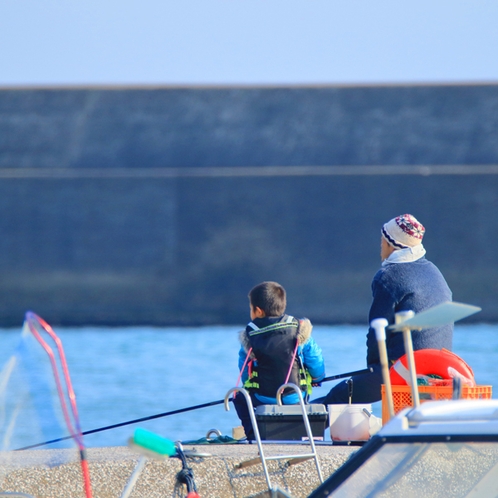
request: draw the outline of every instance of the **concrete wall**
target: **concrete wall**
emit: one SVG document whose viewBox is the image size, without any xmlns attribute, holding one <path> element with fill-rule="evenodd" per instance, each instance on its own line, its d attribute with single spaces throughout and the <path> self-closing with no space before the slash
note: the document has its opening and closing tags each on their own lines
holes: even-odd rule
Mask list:
<svg viewBox="0 0 498 498">
<path fill-rule="evenodd" d="M 236 498 L 261 496 L 268 489 L 256 444 L 213 444 L 198 446 L 183 445 L 185 450 L 196 452 L 206 458 L 195 457 L 187 460 L 193 480 L 200 496 L 204 498 Z M 9 493 L 27 493 L 32 497 L 69 498 L 85 498 L 81 464 L 77 460 L 76 450 L 44 450 L 27 450 L 3 455 L 1 471 L 3 497 Z M 87 448 L 87 458 L 93 495 L 99 498 L 121 498 L 141 455 L 135 451 L 124 447 Z M 153 459 L 148 457 L 131 493 L 132 498 L 146 498 L 183 496 L 187 493 L 186 484 L 176 490 L 177 476 L 183 468 L 180 458 Z M 279 462 L 269 460 L 267 464 L 271 485 L 291 494 L 293 498 L 306 498 L 320 483 L 314 459 L 291 465 L 285 466 L 289 459 L 284 459 Z M 316 445 L 322 475 L 325 480 L 342 465 L 360 447 L 356 446 Z M 273 444 L 264 446 L 265 457 L 311 453 L 310 446 L 305 444 L 288 446 Z M 238 470 L 235 466 L 254 459 L 256 463 Z M 55 466 L 54 462 L 65 462 Z"/>
<path fill-rule="evenodd" d="M 453 290 L 455 300 L 484 307 L 475 320 L 497 321 L 498 257 L 498 86 L 273 88 L 43 89 L 0 89 L 0 326 L 19 326 L 29 308 L 54 324 L 183 324 L 244 323 L 247 317 L 247 292 L 255 283 L 270 279 L 280 281 L 289 291 L 289 312 L 308 316 L 316 323 L 366 322 L 370 298 L 370 281 L 379 264 L 379 236 L 381 224 L 399 213 L 412 212 L 427 228 L 425 243 L 429 258 L 441 268 Z"/>
</svg>

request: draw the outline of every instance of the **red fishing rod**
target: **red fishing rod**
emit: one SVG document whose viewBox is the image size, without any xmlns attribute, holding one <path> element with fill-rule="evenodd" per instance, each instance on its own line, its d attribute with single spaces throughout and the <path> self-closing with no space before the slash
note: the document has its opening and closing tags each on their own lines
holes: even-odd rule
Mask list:
<svg viewBox="0 0 498 498">
<path fill-rule="evenodd" d="M 92 494 L 88 463 L 86 457 L 86 451 L 83 442 L 83 436 L 80 425 L 75 396 L 71 381 L 62 343 L 49 324 L 33 312 L 27 312 L 25 319 L 30 331 L 35 338 L 47 354 L 49 358 L 50 363 L 55 380 L 57 391 L 66 425 L 72 437 L 78 446 L 84 483 L 86 498 L 92 498 Z M 58 359 L 53 350 L 42 336 L 41 332 L 45 332 L 52 339 L 56 346 L 56 350 L 58 354 Z M 57 359 L 59 360 L 63 375 L 63 380 L 59 374 Z M 65 391 L 69 400 L 70 409 L 67 407 Z"/>
</svg>

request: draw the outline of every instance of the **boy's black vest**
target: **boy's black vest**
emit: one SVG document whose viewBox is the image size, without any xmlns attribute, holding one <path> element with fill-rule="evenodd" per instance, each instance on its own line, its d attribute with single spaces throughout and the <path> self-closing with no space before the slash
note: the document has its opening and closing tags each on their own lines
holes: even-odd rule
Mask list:
<svg viewBox="0 0 498 498">
<path fill-rule="evenodd" d="M 257 363 L 252 369 L 244 387 L 267 397 L 276 397 L 277 390 L 285 381 L 289 371 L 298 339 L 299 321 L 288 315 L 284 315 L 276 319 L 266 318 L 255 320 L 263 327 L 259 328 L 252 322 L 247 325 L 245 333 Z M 300 363 L 300 359 L 296 353 L 288 382 L 295 384 L 306 391 L 306 377 Z"/>
</svg>

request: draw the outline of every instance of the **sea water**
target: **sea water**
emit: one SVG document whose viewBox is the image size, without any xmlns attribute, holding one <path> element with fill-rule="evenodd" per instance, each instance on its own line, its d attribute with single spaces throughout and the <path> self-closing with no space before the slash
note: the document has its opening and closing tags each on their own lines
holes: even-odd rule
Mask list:
<svg viewBox="0 0 498 498">
<path fill-rule="evenodd" d="M 85 436 L 85 443 L 87 447 L 125 445 L 136 427 L 147 429 L 173 440 L 195 440 L 205 437 L 209 430 L 218 429 L 223 435 L 230 435 L 239 422 L 233 406 L 227 412 L 221 402 L 230 388 L 235 387 L 238 376 L 238 333 L 243 326 L 215 326 L 194 328 L 154 328 L 150 327 L 110 328 L 87 327 L 75 329 L 54 327 L 62 341 L 76 397 L 81 426 L 84 432 L 161 414 L 206 403 L 219 402 L 208 407 L 101 431 Z M 498 354 L 498 325 L 481 324 L 475 325 L 456 324 L 455 329 L 453 351 L 464 359 L 474 370 L 476 382 L 480 385 L 492 385 L 496 388 L 493 397 L 498 394 L 498 370 L 495 365 Z M 314 326 L 313 336 L 322 349 L 328 376 L 365 368 L 366 340 L 366 328 L 362 326 Z M 6 362 L 20 338 L 20 330 L 0 330 L 0 366 Z M 315 390 L 312 397 L 322 396 L 338 381 L 325 383 Z M 381 416 L 380 402 L 373 405 L 374 414 Z"/>
</svg>

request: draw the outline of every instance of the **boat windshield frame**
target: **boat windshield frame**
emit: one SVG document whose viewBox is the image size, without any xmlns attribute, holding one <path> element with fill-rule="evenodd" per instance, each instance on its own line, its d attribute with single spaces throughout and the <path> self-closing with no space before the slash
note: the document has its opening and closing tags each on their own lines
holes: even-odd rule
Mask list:
<svg viewBox="0 0 498 498">
<path fill-rule="evenodd" d="M 387 445 L 407 444 L 456 443 L 494 443 L 498 444 L 498 434 L 457 434 L 453 435 L 441 433 L 443 434 L 421 435 L 422 434 L 413 435 L 375 435 L 363 446 L 354 454 L 322 484 L 311 493 L 307 498 L 322 498 L 333 496 L 334 492 L 362 466 Z"/>
</svg>

